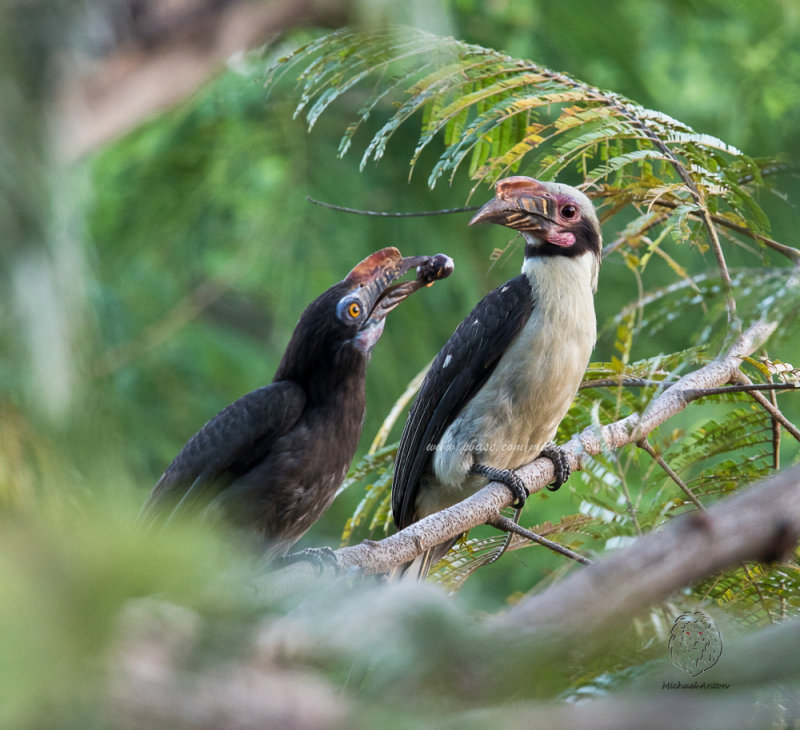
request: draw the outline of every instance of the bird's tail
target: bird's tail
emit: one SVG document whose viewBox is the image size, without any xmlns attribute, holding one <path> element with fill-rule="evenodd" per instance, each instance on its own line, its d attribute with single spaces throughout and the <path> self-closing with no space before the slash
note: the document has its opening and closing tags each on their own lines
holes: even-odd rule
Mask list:
<svg viewBox="0 0 800 730">
<path fill-rule="evenodd" d="M 459 536 L 446 542 L 428 549 L 411 561 L 397 566 L 390 571 L 389 575 L 389 579 L 393 581 L 398 580 L 410 580 L 425 581 L 432 567 L 442 559 L 459 538 Z"/>
</svg>

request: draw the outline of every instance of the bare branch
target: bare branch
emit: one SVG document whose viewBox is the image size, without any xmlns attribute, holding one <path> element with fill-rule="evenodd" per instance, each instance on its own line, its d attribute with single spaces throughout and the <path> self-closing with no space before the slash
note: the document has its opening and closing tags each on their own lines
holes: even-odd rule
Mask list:
<svg viewBox="0 0 800 730">
<path fill-rule="evenodd" d="M 638 538 L 635 544 L 595 563 L 542 593 L 523 600 L 509 612 L 493 620 L 495 624 L 530 631 L 547 627 L 567 631 L 589 631 L 634 616 L 648 606 L 671 595 L 675 590 L 730 566 L 749 560 L 772 562 L 785 558 L 795 547 L 800 529 L 800 467 L 795 467 L 711 507 L 704 513 L 695 513 L 673 520 L 663 529 Z"/>
<path fill-rule="evenodd" d="M 655 451 L 646 438 L 637 442 L 637 445 L 649 454 L 653 459 L 680 488 L 694 505 L 701 511 L 705 511 L 705 508 L 688 486 L 660 455 Z"/>
<path fill-rule="evenodd" d="M 563 449 L 573 471 L 582 469 L 584 458 L 640 441 L 654 429 L 685 408 L 689 401 L 683 392 L 721 386 L 736 376 L 743 358 L 749 355 L 766 341 L 776 327 L 775 323 L 760 322 L 753 325 L 741 335 L 727 353 L 696 371 L 686 375 L 674 385 L 654 399 L 644 413 L 636 413 L 600 428 L 590 427 L 572 438 Z M 475 494 L 454 506 L 428 516 L 401 531 L 378 542 L 368 541 L 336 551 L 338 561 L 343 568 L 357 568 L 367 573 L 386 573 L 397 565 L 410 561 L 428 548 L 455 537 L 472 528 L 496 520 L 502 509 L 511 505 L 512 497 L 507 487 L 499 482 L 492 482 Z M 538 458 L 516 472 L 531 493 L 535 493 L 554 480 L 553 464 L 548 458 Z M 307 565 L 303 570 L 316 571 L 315 567 Z M 299 569 L 305 564 L 299 563 L 293 567 Z"/>
<path fill-rule="evenodd" d="M 800 251 L 797 249 L 772 239 L 765 235 L 754 231 L 747 227 L 739 225 L 720 215 L 710 215 L 710 219 L 715 223 L 730 230 L 753 239 L 760 242 L 769 248 L 785 256 L 796 263 L 800 261 Z M 672 209 L 679 207 L 679 203 L 662 199 L 654 202 L 655 205 Z"/>
<path fill-rule="evenodd" d="M 739 392 L 747 392 L 754 393 L 760 391 L 768 391 L 773 394 L 777 391 L 792 390 L 800 390 L 800 385 L 793 383 L 760 383 L 756 384 L 748 382 L 744 384 L 723 386 L 714 388 L 698 389 L 686 391 L 687 398 L 692 400 L 708 396 Z"/>
<path fill-rule="evenodd" d="M 570 559 L 585 565 L 591 564 L 590 560 L 576 552 L 556 542 L 550 540 L 521 526 L 512 520 L 502 515 L 491 522 L 492 526 L 509 533 L 518 535 L 528 540 L 541 545 Z"/>
<path fill-rule="evenodd" d="M 772 435 L 773 457 L 773 469 L 777 472 L 780 468 L 780 456 L 781 434 L 781 424 L 773 415 L 772 422 Z M 772 391 L 769 399 L 771 404 L 776 410 L 778 409 L 776 393 Z"/>
<path fill-rule="evenodd" d="M 229 0 L 225 2 L 196 0 L 177 4 L 173 13 L 168 3 L 139 3 L 145 10 L 159 16 L 157 24 L 141 37 L 127 38 L 102 58 L 89 63 L 68 62 L 70 67 L 81 67 L 82 73 L 61 83 L 55 107 L 61 128 L 61 145 L 65 158 L 76 158 L 129 131 L 150 116 L 171 106 L 190 94 L 221 69 L 233 54 L 261 44 L 278 34 L 303 25 L 340 25 L 347 13 L 347 4 L 341 0 L 275 0 L 268 2 L 253 0 Z"/>
<path fill-rule="evenodd" d="M 759 392 L 753 392 L 752 397 L 779 423 L 796 439 L 800 442 L 800 430 L 790 421 L 786 418 L 784 414 Z M 751 385 L 751 381 L 744 373 L 738 372 L 735 377 L 746 386 Z"/>
<path fill-rule="evenodd" d="M 736 301 L 732 292 L 732 282 L 718 234 L 704 196 L 698 188 L 688 170 L 680 160 L 672 151 L 664 140 L 651 130 L 629 105 L 621 101 L 616 101 L 613 105 L 622 112 L 634 126 L 638 127 L 651 141 L 654 146 L 667 158 L 681 179 L 697 207 L 696 213 L 705 228 L 710 245 L 716 259 L 725 291 L 728 322 L 732 330 L 738 331 L 741 327 L 736 311 Z"/>
<path fill-rule="evenodd" d="M 710 215 L 710 219 L 713 223 L 731 231 L 750 238 L 783 255 L 795 263 L 800 262 L 800 250 L 782 243 L 749 228 L 735 223 L 721 215 Z M 602 254 L 604 259 L 609 255 L 624 245 L 632 236 L 628 233 L 623 233 L 611 243 L 604 248 Z M 665 222 L 669 218 L 669 214 L 665 213 L 654 217 L 636 231 L 636 235 L 642 235 L 651 229 Z M 651 205 L 672 210 L 684 205 L 683 201 L 674 201 L 661 198 L 652 202 Z M 690 217 L 697 219 L 702 217 L 698 212 L 689 213 Z M 595 193 L 590 197 L 597 198 L 607 197 L 602 193 Z"/>
<path fill-rule="evenodd" d="M 794 383 L 747 383 L 735 385 L 726 385 L 718 387 L 699 389 L 685 390 L 684 394 L 689 401 L 709 396 L 740 392 L 768 391 L 773 393 L 777 391 L 794 390 L 800 390 L 800 384 Z M 606 378 L 602 379 L 586 380 L 579 385 L 580 389 L 622 387 L 661 388 L 673 386 L 678 381 L 661 381 L 642 378 Z"/>
</svg>

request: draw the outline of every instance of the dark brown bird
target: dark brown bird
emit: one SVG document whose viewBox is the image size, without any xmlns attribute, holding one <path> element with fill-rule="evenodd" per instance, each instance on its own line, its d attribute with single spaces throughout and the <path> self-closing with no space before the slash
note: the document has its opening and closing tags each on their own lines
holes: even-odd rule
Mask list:
<svg viewBox="0 0 800 730">
<path fill-rule="evenodd" d="M 365 375 L 371 351 L 382 333 L 387 314 L 414 291 L 452 273 L 453 261 L 443 254 L 404 258 L 395 247 L 380 249 L 359 263 L 346 277 L 312 302 L 301 315 L 271 384 L 244 395 L 213 418 L 188 441 L 154 487 L 143 509 L 142 518 L 149 523 L 167 520 L 177 513 L 192 513 L 211 505 L 236 525 L 256 534 L 266 542 L 268 556 L 282 556 L 330 506 L 353 458 L 361 433 L 365 410 Z M 417 268 L 417 280 L 392 284 L 413 267 Z"/>
</svg>

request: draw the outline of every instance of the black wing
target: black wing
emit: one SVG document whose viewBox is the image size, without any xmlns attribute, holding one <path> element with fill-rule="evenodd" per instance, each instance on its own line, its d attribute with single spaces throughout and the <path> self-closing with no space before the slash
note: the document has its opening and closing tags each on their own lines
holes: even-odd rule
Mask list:
<svg viewBox="0 0 800 730">
<path fill-rule="evenodd" d="M 442 435 L 464 406 L 480 389 L 494 370 L 499 360 L 530 317 L 534 304 L 529 281 L 525 275 L 519 275 L 487 294 L 458 326 L 434 360 L 413 403 L 398 447 L 392 491 L 392 509 L 395 522 L 400 529 L 414 522 L 414 509 L 420 477 Z"/>
<path fill-rule="evenodd" d="M 265 386 L 243 396 L 220 412 L 189 440 L 164 473 L 152 491 L 142 511 L 140 520 L 148 521 L 160 513 L 172 513 L 187 506 L 204 503 L 225 488 L 238 476 L 245 473 L 265 458 L 274 442 L 289 431 L 297 422 L 305 407 L 306 397 L 302 388 L 295 383 L 284 381 Z"/>
</svg>

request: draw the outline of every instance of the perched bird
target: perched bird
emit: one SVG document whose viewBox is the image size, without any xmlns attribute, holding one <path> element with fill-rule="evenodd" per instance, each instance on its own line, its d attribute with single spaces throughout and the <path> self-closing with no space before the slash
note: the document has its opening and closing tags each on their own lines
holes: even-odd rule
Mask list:
<svg viewBox="0 0 800 730">
<path fill-rule="evenodd" d="M 519 509 L 529 494 L 514 470 L 543 454 L 554 461 L 557 488 L 569 477 L 569 467 L 561 451 L 550 441 L 570 406 L 585 372 L 597 336 L 594 303 L 601 253 L 601 230 L 593 205 L 583 193 L 570 186 L 515 176 L 497 182 L 496 196 L 476 213 L 469 225 L 485 221 L 501 224 L 520 232 L 525 242 L 523 272 L 489 293 L 459 325 L 433 361 L 409 413 L 398 448 L 392 491 L 393 517 L 398 529 L 464 499 L 492 480 L 507 484 Z M 456 540 L 427 551 L 417 563 L 421 578 Z"/>
<path fill-rule="evenodd" d="M 387 314 L 414 291 L 452 273 L 453 262 L 447 255 L 403 257 L 395 247 L 381 249 L 360 262 L 346 277 L 312 302 L 301 315 L 271 384 L 246 394 L 220 412 L 188 441 L 154 487 L 144 507 L 141 519 L 148 523 L 166 520 L 178 512 L 191 513 L 210 505 L 217 508 L 236 525 L 257 534 L 266 544 L 267 557 L 281 557 L 328 508 L 345 476 L 359 442 L 365 410 L 365 374 L 372 349 L 381 335 Z M 414 266 L 418 272 L 415 280 L 392 284 Z"/>
</svg>

